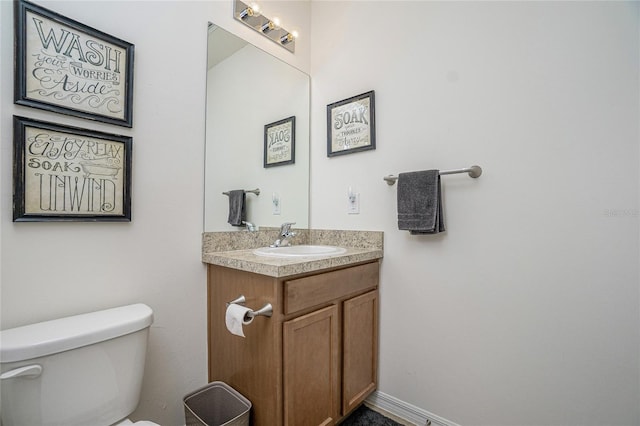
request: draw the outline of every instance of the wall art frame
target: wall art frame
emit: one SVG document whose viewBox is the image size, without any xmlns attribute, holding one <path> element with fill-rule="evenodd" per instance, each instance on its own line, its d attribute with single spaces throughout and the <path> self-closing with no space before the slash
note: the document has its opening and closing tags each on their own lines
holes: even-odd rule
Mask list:
<svg viewBox="0 0 640 426">
<path fill-rule="evenodd" d="M 296 121 L 295 116 L 291 116 L 281 120 L 268 124 L 264 126 L 264 146 L 263 165 L 265 168 L 290 164 L 295 164 L 295 135 L 296 129 L 295 125 Z"/>
<path fill-rule="evenodd" d="M 13 222 L 73 221 L 96 222 L 131 222 L 131 191 L 132 137 L 89 130 L 46 122 L 13 115 L 14 147 L 13 180 Z"/>
<path fill-rule="evenodd" d="M 375 123 L 375 94 L 373 90 L 365 93 L 327 105 L 327 156 L 330 157 L 368 150 L 374 150 L 376 146 Z"/>
<path fill-rule="evenodd" d="M 15 0 L 14 5 L 15 49 L 14 100 L 16 104 L 131 128 L 133 124 L 133 85 L 134 45 L 40 6 L 24 0 Z"/>
</svg>

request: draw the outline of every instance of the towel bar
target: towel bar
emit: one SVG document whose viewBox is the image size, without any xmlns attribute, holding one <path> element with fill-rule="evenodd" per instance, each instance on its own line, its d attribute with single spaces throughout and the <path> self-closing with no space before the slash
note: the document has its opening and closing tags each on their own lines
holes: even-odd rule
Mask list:
<svg viewBox="0 0 640 426">
<path fill-rule="evenodd" d="M 254 194 L 259 196 L 260 194 L 260 190 L 261 189 L 257 188 L 253 190 L 245 190 L 246 193 L 254 193 Z M 226 191 L 221 194 L 229 196 L 229 192 L 226 192 Z"/>
<path fill-rule="evenodd" d="M 478 178 L 482 173 L 482 167 L 475 165 L 467 168 L 448 170 L 442 170 L 438 173 L 441 175 L 456 174 L 463 173 L 467 173 L 472 178 Z M 391 186 L 395 184 L 398 178 L 398 177 L 393 175 L 389 175 L 382 178 Z"/>
</svg>

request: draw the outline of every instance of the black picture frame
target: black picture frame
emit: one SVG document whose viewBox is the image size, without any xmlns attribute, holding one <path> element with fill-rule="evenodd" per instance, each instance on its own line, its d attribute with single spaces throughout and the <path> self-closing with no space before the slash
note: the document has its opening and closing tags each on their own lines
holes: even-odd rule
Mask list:
<svg viewBox="0 0 640 426">
<path fill-rule="evenodd" d="M 13 115 L 14 147 L 13 184 L 13 222 L 67 221 L 112 222 L 131 221 L 131 189 L 132 137 L 89 130 L 46 122 Z"/>
<path fill-rule="evenodd" d="M 126 127 L 133 127 L 133 85 L 134 45 L 25 0 L 14 0 L 15 44 L 14 103 L 21 105 Z"/>
<path fill-rule="evenodd" d="M 264 168 L 286 165 L 295 163 L 295 146 L 296 122 L 295 115 L 275 122 L 264 125 L 264 139 L 263 162 Z"/>
<path fill-rule="evenodd" d="M 375 94 L 373 90 L 365 93 L 327 105 L 327 156 L 329 157 L 376 149 L 375 124 Z"/>
</svg>

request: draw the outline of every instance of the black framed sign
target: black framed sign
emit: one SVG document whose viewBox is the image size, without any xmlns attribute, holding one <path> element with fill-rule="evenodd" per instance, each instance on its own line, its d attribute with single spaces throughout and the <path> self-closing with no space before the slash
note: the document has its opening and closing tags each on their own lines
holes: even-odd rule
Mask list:
<svg viewBox="0 0 640 426">
<path fill-rule="evenodd" d="M 132 137 L 87 130 L 14 116 L 13 217 L 14 222 L 25 221 L 131 221 L 131 171 Z"/>
<path fill-rule="evenodd" d="M 327 105 L 327 156 L 331 157 L 361 151 L 375 149 L 375 95 L 373 90 L 341 101 Z"/>
<path fill-rule="evenodd" d="M 264 130 L 264 168 L 269 167 L 278 166 L 295 163 L 295 115 L 279 121 L 265 125 Z"/>
<path fill-rule="evenodd" d="M 131 44 L 39 6 L 23 0 L 14 2 L 15 12 L 15 77 L 14 100 L 17 104 L 128 127 L 132 127 L 133 76 L 134 46 Z"/>
</svg>

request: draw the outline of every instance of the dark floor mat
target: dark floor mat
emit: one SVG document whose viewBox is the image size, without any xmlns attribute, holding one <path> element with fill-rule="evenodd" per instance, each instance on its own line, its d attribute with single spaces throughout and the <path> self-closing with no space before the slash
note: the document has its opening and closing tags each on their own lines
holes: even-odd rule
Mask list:
<svg viewBox="0 0 640 426">
<path fill-rule="evenodd" d="M 341 426 L 400 426 L 402 425 L 362 405 L 349 416 L 345 421 L 341 423 Z"/>
</svg>

